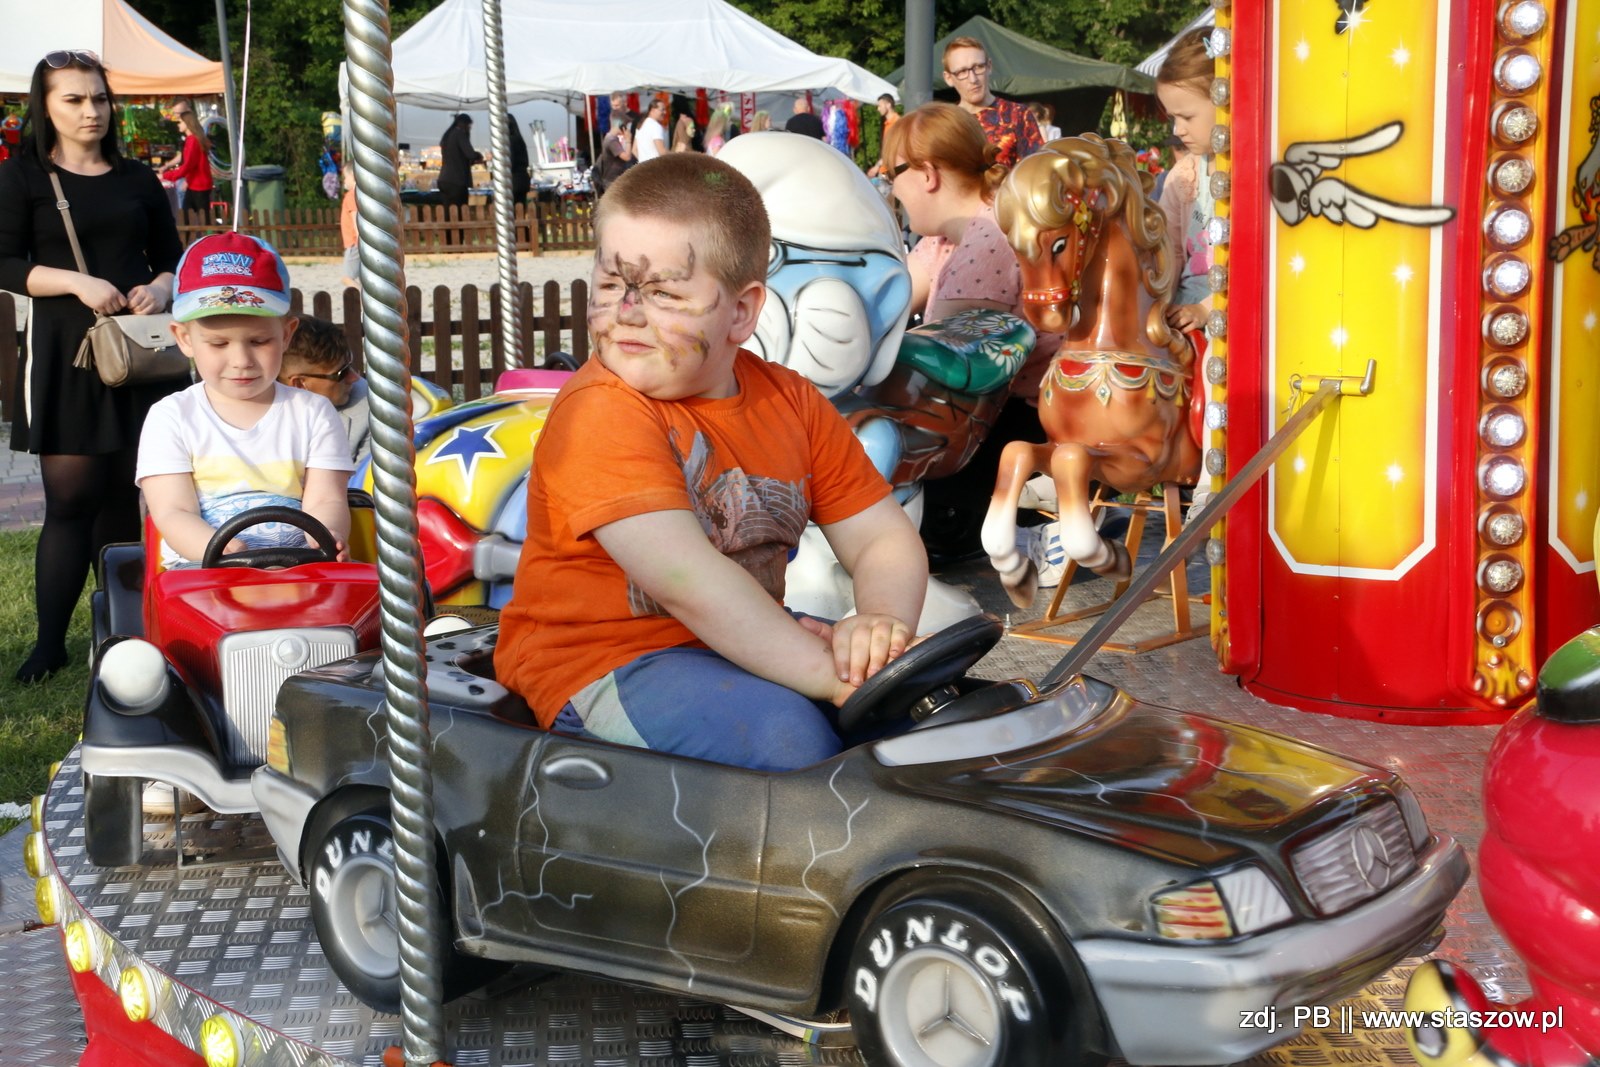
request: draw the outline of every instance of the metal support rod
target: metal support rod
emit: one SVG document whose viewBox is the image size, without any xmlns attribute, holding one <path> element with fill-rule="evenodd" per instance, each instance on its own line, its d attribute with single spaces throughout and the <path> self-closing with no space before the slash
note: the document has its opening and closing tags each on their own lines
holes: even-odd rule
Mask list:
<svg viewBox="0 0 1600 1067">
<path fill-rule="evenodd" d="M 932 99 L 931 77 L 933 60 L 932 49 L 935 37 L 934 0 L 906 0 L 905 33 L 905 73 L 902 88 L 902 102 L 904 111 L 909 112 Z"/>
<path fill-rule="evenodd" d="M 492 176 L 494 193 L 492 205 L 495 221 L 500 297 L 500 319 L 506 367 L 525 366 L 518 310 L 518 290 L 514 212 L 512 200 L 511 151 L 506 96 L 504 54 L 501 19 L 500 0 L 482 0 L 486 70 L 488 93 Z"/>
<path fill-rule="evenodd" d="M 371 389 L 372 443 L 379 563 L 381 641 L 395 858 L 404 1056 L 406 1064 L 427 1065 L 443 1060 L 445 1034 L 442 999 L 443 926 L 435 850 L 430 731 L 422 633 L 422 563 L 418 533 L 405 305 L 399 262 L 400 207 L 390 25 L 387 0 L 343 0 L 357 194 L 361 295 L 365 325 L 364 354 Z"/>
<path fill-rule="evenodd" d="M 1190 553 L 1235 502 L 1246 493 L 1325 408 L 1345 394 L 1365 395 L 1371 391 L 1375 372 L 1375 361 L 1369 361 L 1364 379 L 1326 377 L 1317 380 L 1309 399 L 1205 506 L 1149 566 L 1142 570 L 1126 590 L 1040 682 L 1041 691 L 1073 679 L 1107 640 Z"/>
<path fill-rule="evenodd" d="M 224 110 L 230 156 L 229 165 L 236 181 L 242 180 L 236 156 L 239 134 L 236 102 L 224 0 L 215 0 L 216 18 L 218 31 L 220 60 L 223 66 L 224 82 Z"/>
</svg>

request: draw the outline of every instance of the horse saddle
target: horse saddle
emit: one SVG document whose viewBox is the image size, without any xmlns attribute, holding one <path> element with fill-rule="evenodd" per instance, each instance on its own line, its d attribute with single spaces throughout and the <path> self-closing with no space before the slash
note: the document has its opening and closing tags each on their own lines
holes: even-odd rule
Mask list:
<svg viewBox="0 0 1600 1067">
<path fill-rule="evenodd" d="M 897 357 L 897 362 L 956 392 L 979 395 L 1007 387 L 1030 354 L 1036 338 L 1034 330 L 1020 317 L 1001 311 L 974 309 L 961 312 L 937 323 L 926 324 L 906 332 Z"/>
</svg>

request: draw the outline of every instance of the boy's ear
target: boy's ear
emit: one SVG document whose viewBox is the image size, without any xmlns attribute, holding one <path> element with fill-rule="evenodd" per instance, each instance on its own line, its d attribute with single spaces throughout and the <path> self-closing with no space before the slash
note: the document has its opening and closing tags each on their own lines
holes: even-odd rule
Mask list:
<svg viewBox="0 0 1600 1067">
<path fill-rule="evenodd" d="M 192 359 L 193 355 L 189 331 L 189 323 L 173 321 L 169 327 L 177 344 L 184 355 Z"/>
<path fill-rule="evenodd" d="M 284 327 L 284 331 L 283 340 L 286 347 L 291 341 L 297 331 L 300 322 L 298 318 L 293 316 L 285 316 L 282 320 Z"/>
<path fill-rule="evenodd" d="M 730 324 L 729 341 L 741 345 L 754 334 L 763 307 L 767 296 L 767 286 L 762 282 L 751 282 L 734 297 L 734 314 Z"/>
</svg>

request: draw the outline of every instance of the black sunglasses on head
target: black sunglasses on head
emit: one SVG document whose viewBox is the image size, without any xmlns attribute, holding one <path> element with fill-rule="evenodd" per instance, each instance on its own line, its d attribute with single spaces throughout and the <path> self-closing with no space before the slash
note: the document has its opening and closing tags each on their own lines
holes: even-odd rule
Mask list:
<svg viewBox="0 0 1600 1067">
<path fill-rule="evenodd" d="M 302 372 L 297 375 L 298 377 L 336 381 L 344 379 L 353 369 L 353 360 L 348 360 L 332 373 L 322 373 Z"/>
<path fill-rule="evenodd" d="M 100 58 L 93 51 L 81 49 L 53 50 L 45 55 L 44 62 L 52 69 L 61 69 L 73 63 L 86 67 L 97 68 L 101 66 Z"/>
</svg>

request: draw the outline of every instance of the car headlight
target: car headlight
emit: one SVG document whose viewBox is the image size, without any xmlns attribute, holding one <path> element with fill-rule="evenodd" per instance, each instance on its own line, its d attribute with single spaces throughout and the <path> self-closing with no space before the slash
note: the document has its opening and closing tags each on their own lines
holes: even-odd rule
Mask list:
<svg viewBox="0 0 1600 1067">
<path fill-rule="evenodd" d="M 1258 867 L 1248 865 L 1221 875 L 1215 880 L 1237 928 L 1241 934 L 1252 933 L 1278 926 L 1291 920 L 1293 915 L 1288 903 L 1274 882 Z"/>
<path fill-rule="evenodd" d="M 1400 808 L 1413 848 L 1419 852 L 1425 847 L 1431 836 L 1425 815 L 1421 806 L 1413 791 L 1409 787 L 1401 786 L 1396 789 L 1396 795 Z"/>
<path fill-rule="evenodd" d="M 269 721 L 266 762 L 271 769 L 287 776 L 290 772 L 289 750 L 286 727 L 283 719 L 275 715 Z"/>
<path fill-rule="evenodd" d="M 1293 916 L 1286 900 L 1271 879 L 1256 866 L 1244 866 L 1222 875 L 1158 893 L 1151 898 L 1158 933 L 1163 937 L 1175 940 L 1217 940 L 1260 931 L 1288 922 Z"/>
<path fill-rule="evenodd" d="M 166 700 L 170 687 L 165 656 L 154 644 L 137 638 L 128 638 L 106 648 L 100 655 L 97 673 L 100 688 L 116 710 L 131 714 L 138 714 L 152 711 Z"/>
<path fill-rule="evenodd" d="M 1196 940 L 1227 939 L 1237 935 L 1219 889 L 1213 881 L 1206 880 L 1158 893 L 1151 897 L 1158 933 L 1163 937 L 1175 940 Z"/>
</svg>

